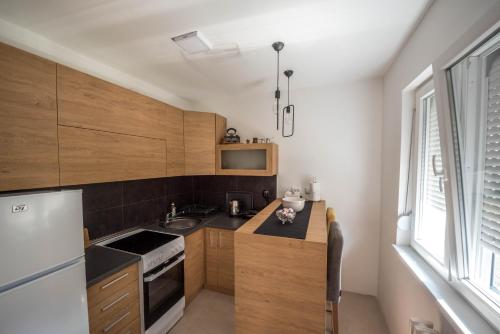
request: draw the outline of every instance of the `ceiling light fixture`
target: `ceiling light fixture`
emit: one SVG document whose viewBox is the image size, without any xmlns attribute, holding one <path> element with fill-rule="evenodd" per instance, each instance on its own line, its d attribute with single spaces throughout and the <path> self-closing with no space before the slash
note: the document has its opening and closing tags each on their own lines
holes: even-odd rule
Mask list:
<svg viewBox="0 0 500 334">
<path fill-rule="evenodd" d="M 172 40 L 174 42 L 186 52 L 190 54 L 193 54 L 210 51 L 212 48 L 211 44 L 202 36 L 200 32 L 196 31 L 195 31 L 173 37 Z"/>
<path fill-rule="evenodd" d="M 280 97 L 279 80 L 280 71 L 279 66 L 279 55 L 280 51 L 284 48 L 284 43 L 279 41 L 272 43 L 272 47 L 277 53 L 277 72 L 276 83 L 277 85 L 275 93 L 276 114 L 276 129 L 279 130 L 279 113 L 280 109 L 279 102 Z"/>
<path fill-rule="evenodd" d="M 294 122 L 295 106 L 292 104 L 290 104 L 290 77 L 294 74 L 293 70 L 287 70 L 283 72 L 285 73 L 284 74 L 287 78 L 287 91 L 288 99 L 287 106 L 284 107 L 282 111 L 282 136 L 285 137 L 289 137 L 293 136 L 294 132 Z M 287 133 L 286 134 L 285 128 L 285 124 L 288 122 L 285 122 L 286 119 L 291 120 L 291 130 Z"/>
</svg>

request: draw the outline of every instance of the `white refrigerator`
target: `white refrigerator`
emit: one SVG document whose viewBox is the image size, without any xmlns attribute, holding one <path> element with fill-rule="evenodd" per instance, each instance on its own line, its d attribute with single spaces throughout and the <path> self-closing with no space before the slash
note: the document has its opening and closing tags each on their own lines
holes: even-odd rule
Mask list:
<svg viewBox="0 0 500 334">
<path fill-rule="evenodd" d="M 82 190 L 64 190 L 60 191 L 0 195 L 0 334 L 89 334 L 83 237 Z"/>
</svg>

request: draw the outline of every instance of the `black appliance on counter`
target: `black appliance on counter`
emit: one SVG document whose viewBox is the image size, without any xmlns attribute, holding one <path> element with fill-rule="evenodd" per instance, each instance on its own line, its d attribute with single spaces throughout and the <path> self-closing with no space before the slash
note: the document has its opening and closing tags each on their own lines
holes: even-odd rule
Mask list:
<svg viewBox="0 0 500 334">
<path fill-rule="evenodd" d="M 186 216 L 201 217 L 207 217 L 214 214 L 218 212 L 218 207 L 216 206 L 205 205 L 199 204 L 191 204 L 181 207 L 180 212 L 182 212 L 182 215 Z"/>
<path fill-rule="evenodd" d="M 230 191 L 226 193 L 226 202 L 228 210 L 228 214 L 231 216 L 235 216 L 249 218 L 253 217 L 258 211 L 254 209 L 253 196 L 253 192 L 237 191 Z M 231 210 L 231 206 L 233 206 L 235 201 L 238 203 L 238 212 L 236 213 Z"/>
</svg>

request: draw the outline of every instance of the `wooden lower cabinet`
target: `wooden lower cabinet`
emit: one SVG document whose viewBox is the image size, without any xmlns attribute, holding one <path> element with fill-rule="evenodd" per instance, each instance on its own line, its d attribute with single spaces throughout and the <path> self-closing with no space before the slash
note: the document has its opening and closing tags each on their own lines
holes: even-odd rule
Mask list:
<svg viewBox="0 0 500 334">
<path fill-rule="evenodd" d="M 124 333 L 137 334 L 141 333 L 140 310 L 139 285 L 138 264 L 134 264 L 88 288 L 87 293 L 90 334 L 107 334 Z"/>
<path fill-rule="evenodd" d="M 204 230 L 201 229 L 185 237 L 185 263 L 184 261 L 185 291 L 186 305 L 190 303 L 203 288 L 205 281 L 205 258 L 204 235 Z"/>
<path fill-rule="evenodd" d="M 205 246 L 206 268 L 206 288 L 233 295 L 234 293 L 234 231 L 214 228 L 206 228 L 205 233 Z"/>
</svg>

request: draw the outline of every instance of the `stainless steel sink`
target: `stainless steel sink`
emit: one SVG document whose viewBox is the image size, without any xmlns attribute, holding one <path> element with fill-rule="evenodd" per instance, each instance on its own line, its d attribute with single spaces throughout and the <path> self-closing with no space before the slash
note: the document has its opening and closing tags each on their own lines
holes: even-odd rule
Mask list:
<svg viewBox="0 0 500 334">
<path fill-rule="evenodd" d="M 169 220 L 168 223 L 162 222 L 162 226 L 166 228 L 179 229 L 185 229 L 192 228 L 196 226 L 200 223 L 201 223 L 201 219 L 191 218 L 174 218 L 176 219 Z"/>
</svg>

